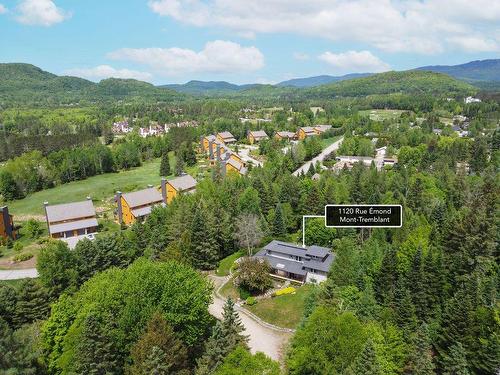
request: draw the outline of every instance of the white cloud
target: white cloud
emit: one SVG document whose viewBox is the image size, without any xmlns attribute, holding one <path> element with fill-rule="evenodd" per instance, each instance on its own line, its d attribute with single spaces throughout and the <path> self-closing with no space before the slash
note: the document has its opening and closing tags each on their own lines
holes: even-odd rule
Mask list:
<svg viewBox="0 0 500 375">
<path fill-rule="evenodd" d="M 20 23 L 29 25 L 50 26 L 54 24 L 59 23 L 71 17 L 72 14 L 56 6 L 54 2 L 50 0 L 22 0 L 16 9 L 18 14 L 16 18 Z"/>
<path fill-rule="evenodd" d="M 264 55 L 255 47 L 244 47 L 239 44 L 228 41 L 217 40 L 215 41 L 207 42 L 202 50 L 198 52 L 192 50 L 175 47 L 169 48 L 141 48 L 137 49 L 129 48 L 125 48 L 109 53 L 107 57 L 117 60 L 124 60 L 131 61 L 149 66 L 162 75 L 167 76 L 172 76 L 190 73 L 224 73 L 229 74 L 256 71 L 264 66 Z"/>
<path fill-rule="evenodd" d="M 3 4 L 0 4 L 0 14 L 4 14 L 7 13 L 8 10 L 7 9 Z"/>
<path fill-rule="evenodd" d="M 79 68 L 67 70 L 63 73 L 68 75 L 80 77 L 96 81 L 107 78 L 128 78 L 135 79 L 143 81 L 149 81 L 152 79 L 152 75 L 147 72 L 136 71 L 127 69 L 116 69 L 108 65 L 101 65 L 91 68 Z"/>
<path fill-rule="evenodd" d="M 362 73 L 371 72 L 376 73 L 390 70 L 390 66 L 375 56 L 369 51 L 363 50 L 365 51 L 349 51 L 336 54 L 328 51 L 318 56 L 319 59 L 334 67 L 336 73 Z"/>
<path fill-rule="evenodd" d="M 500 51 L 500 43 L 492 39 L 485 39 L 481 37 L 475 36 L 468 36 L 466 37 L 453 37 L 448 39 L 449 42 L 455 45 L 468 52 L 491 52 Z"/>
<path fill-rule="evenodd" d="M 251 2 L 244 0 L 150 0 L 148 4 L 152 11 L 162 16 L 170 17 L 180 22 L 197 26 L 210 26 L 223 27 L 239 33 L 288 33 L 306 35 L 323 38 L 335 41 L 360 42 L 385 51 L 394 52 L 438 53 L 448 49 L 468 50 L 470 43 L 454 43 L 452 38 L 466 38 L 474 35 L 498 48 L 500 40 L 491 38 L 491 34 L 497 32 L 500 21 L 500 2 L 488 0 L 323 0 L 255 0 Z"/>
<path fill-rule="evenodd" d="M 293 58 L 296 60 L 307 60 L 309 59 L 309 55 L 305 53 L 298 52 L 294 52 L 293 54 Z"/>
</svg>

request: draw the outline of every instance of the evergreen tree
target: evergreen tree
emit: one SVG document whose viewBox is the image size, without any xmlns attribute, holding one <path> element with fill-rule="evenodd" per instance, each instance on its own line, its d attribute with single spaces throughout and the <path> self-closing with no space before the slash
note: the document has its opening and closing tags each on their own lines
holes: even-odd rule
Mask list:
<svg viewBox="0 0 500 375">
<path fill-rule="evenodd" d="M 49 315 L 49 297 L 47 291 L 41 286 L 37 280 L 33 279 L 24 279 L 19 287 L 16 306 L 13 318 L 13 322 L 16 327 L 19 327 L 24 324 L 33 322 L 37 320 L 43 320 Z"/>
<path fill-rule="evenodd" d="M 428 331 L 426 324 L 422 324 L 417 331 L 413 339 L 413 350 L 410 354 L 408 366 L 412 375 L 431 375 L 435 374 L 434 368 L 435 368 L 433 361 L 431 347 L 429 342 Z"/>
<path fill-rule="evenodd" d="M 131 349 L 131 356 L 133 364 L 127 371 L 130 375 L 169 374 L 177 374 L 187 368 L 187 361 L 188 357 L 186 348 L 182 342 L 175 334 L 171 327 L 163 316 L 159 313 L 155 313 L 149 321 L 145 331 Z"/>
<path fill-rule="evenodd" d="M 415 329 L 417 326 L 417 319 L 416 314 L 415 307 L 412 301 L 411 293 L 407 288 L 402 285 L 402 281 L 398 280 L 396 294 L 396 321 L 399 327 L 400 327 L 404 330 L 406 334 L 410 334 L 415 331 Z"/>
<path fill-rule="evenodd" d="M 78 374 L 89 374 L 94 375 L 122 373 L 122 363 L 120 363 L 119 348 L 116 347 L 116 340 L 111 336 L 112 328 L 110 324 L 112 317 L 101 317 L 96 313 L 91 313 L 86 316 L 82 326 L 82 333 L 75 345 L 75 362 L 69 365 L 74 368 L 74 372 Z"/>
<path fill-rule="evenodd" d="M 467 363 L 465 350 L 461 343 L 457 342 L 451 346 L 449 353 L 442 361 L 443 375 L 470 375 L 471 373 L 468 368 L 468 363 Z"/>
<path fill-rule="evenodd" d="M 285 220 L 284 215 L 281 204 L 279 202 L 276 206 L 274 220 L 272 227 L 272 231 L 273 235 L 277 238 L 283 238 L 285 237 L 287 233 Z"/>
<path fill-rule="evenodd" d="M 238 346 L 247 347 L 248 337 L 242 334 L 245 329 L 238 314 L 235 309 L 235 304 L 232 298 L 229 297 L 226 302 L 223 308 L 223 313 L 222 326 L 225 337 L 226 345 L 232 348 L 228 351 L 231 351 Z"/>
<path fill-rule="evenodd" d="M 368 339 L 362 352 L 358 356 L 352 366 L 351 365 L 353 374 L 360 375 L 382 375 L 381 369 L 377 359 L 375 348 L 372 340 Z"/>
<path fill-rule="evenodd" d="M 429 280 L 425 279 L 424 276 L 422 261 L 422 250 L 419 248 L 415 254 L 412 263 L 408 280 L 408 287 L 411 294 L 417 317 L 421 320 L 425 320 L 428 312 L 427 307 L 427 303 L 428 299 L 425 292 L 426 292 L 425 284 L 428 284 Z"/>
<path fill-rule="evenodd" d="M 160 166 L 160 176 L 164 176 L 165 177 L 170 175 L 171 174 L 169 157 L 168 153 L 163 153 L 162 156 Z"/>
<path fill-rule="evenodd" d="M 185 163 L 183 157 L 180 153 L 177 153 L 176 156 L 175 175 L 177 176 L 181 176 L 184 172 L 184 165 Z"/>
<path fill-rule="evenodd" d="M 218 245 L 215 238 L 213 230 L 210 226 L 212 223 L 209 219 L 205 208 L 201 202 L 195 211 L 191 227 L 191 241 L 190 250 L 188 255 L 191 263 L 194 267 L 205 270 L 212 269 L 216 267 L 218 260 Z"/>
</svg>

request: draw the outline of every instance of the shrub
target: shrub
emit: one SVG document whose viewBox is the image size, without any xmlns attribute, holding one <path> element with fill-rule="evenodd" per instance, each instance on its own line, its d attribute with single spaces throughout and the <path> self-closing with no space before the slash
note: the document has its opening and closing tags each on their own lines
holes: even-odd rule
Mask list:
<svg viewBox="0 0 500 375">
<path fill-rule="evenodd" d="M 255 305 L 257 302 L 256 298 L 251 296 L 247 298 L 245 303 L 250 306 Z"/>
<path fill-rule="evenodd" d="M 272 281 L 269 274 L 270 270 L 270 265 L 265 261 L 251 257 L 245 257 L 239 262 L 239 266 L 236 281 L 238 285 L 253 293 L 263 293 L 272 286 Z"/>
<path fill-rule="evenodd" d="M 18 242 L 15 242 L 13 248 L 15 252 L 20 252 L 23 248 L 23 247 L 22 243 Z"/>
<path fill-rule="evenodd" d="M 239 295 L 242 300 L 245 300 L 252 296 L 251 295 L 249 291 L 242 287 L 238 287 L 238 289 Z"/>
<path fill-rule="evenodd" d="M 283 289 L 282 289 L 275 292 L 274 294 L 275 296 L 279 296 L 289 294 L 294 294 L 296 291 L 297 290 L 293 287 L 288 287 Z"/>
<path fill-rule="evenodd" d="M 13 259 L 13 261 L 17 263 L 18 262 L 22 262 L 30 259 L 33 258 L 34 255 L 31 253 L 24 253 L 22 254 L 17 254 Z"/>
</svg>

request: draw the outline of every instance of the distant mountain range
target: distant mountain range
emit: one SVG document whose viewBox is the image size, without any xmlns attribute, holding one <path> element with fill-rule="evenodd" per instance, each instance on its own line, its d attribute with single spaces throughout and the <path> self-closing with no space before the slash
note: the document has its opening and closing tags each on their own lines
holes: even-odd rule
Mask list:
<svg viewBox="0 0 500 375">
<path fill-rule="evenodd" d="M 14 63 L 0 64 L 0 107 L 16 105 L 69 105 L 119 101 L 171 102 L 195 96 L 214 97 L 236 97 L 250 99 L 260 98 L 286 100 L 297 100 L 317 98 L 325 99 L 341 96 L 361 96 L 392 93 L 446 95 L 470 95 L 481 89 L 500 92 L 500 59 L 479 61 L 453 66 L 428 66 L 406 71 L 396 72 L 352 74 L 338 77 L 332 76 L 320 76 L 293 79 L 273 85 L 256 84 L 238 85 L 222 81 L 191 81 L 185 84 L 176 84 L 157 86 L 144 82 L 131 79 L 105 79 L 97 83 L 76 77 L 60 76 L 44 71 L 37 67 L 29 64 Z"/>
<path fill-rule="evenodd" d="M 449 66 L 427 66 L 415 68 L 414 70 L 423 70 L 446 74 L 458 79 L 472 84 L 477 87 L 484 89 L 500 89 L 500 59 L 488 59 L 490 60 L 474 61 L 464 64 Z M 191 81 L 185 84 L 175 84 L 160 86 L 172 89 L 179 92 L 195 95 L 227 94 L 240 92 L 249 89 L 262 87 L 267 85 L 252 84 L 238 85 L 222 81 Z M 280 87 L 309 88 L 344 81 L 372 76 L 375 73 L 354 73 L 340 76 L 323 75 L 286 80 L 278 83 L 273 86 Z"/>
</svg>

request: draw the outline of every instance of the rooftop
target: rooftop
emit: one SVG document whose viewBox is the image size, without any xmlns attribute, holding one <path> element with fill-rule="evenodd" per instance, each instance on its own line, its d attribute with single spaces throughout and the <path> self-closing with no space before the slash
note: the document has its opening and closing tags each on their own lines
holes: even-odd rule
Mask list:
<svg viewBox="0 0 500 375">
<path fill-rule="evenodd" d="M 250 131 L 251 135 L 257 138 L 261 138 L 268 137 L 267 133 L 263 130 L 259 130 L 255 131 Z"/>
<path fill-rule="evenodd" d="M 163 198 L 160 192 L 152 187 L 138 191 L 123 194 L 122 196 L 129 206 L 130 207 L 137 207 L 149 204 L 158 203 L 163 201 Z"/>
<path fill-rule="evenodd" d="M 77 219 L 82 218 L 86 218 L 95 216 L 96 214 L 92 201 L 89 199 L 84 201 L 61 204 L 53 205 L 47 205 L 46 207 L 47 219 L 49 223 L 53 222 L 57 222 L 68 221 Z"/>
<path fill-rule="evenodd" d="M 181 176 L 168 181 L 167 182 L 171 185 L 178 191 L 190 190 L 196 186 L 197 182 L 193 177 L 187 174 L 182 176 Z"/>
</svg>

